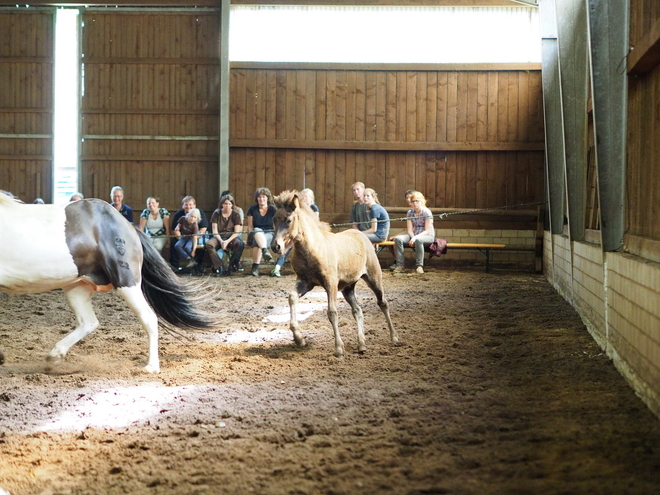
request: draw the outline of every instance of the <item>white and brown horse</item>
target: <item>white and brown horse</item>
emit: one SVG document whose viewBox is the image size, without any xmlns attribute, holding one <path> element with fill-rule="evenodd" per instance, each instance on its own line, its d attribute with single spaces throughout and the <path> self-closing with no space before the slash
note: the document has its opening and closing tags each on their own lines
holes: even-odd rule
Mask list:
<svg viewBox="0 0 660 495">
<path fill-rule="evenodd" d="M 297 300 L 316 286 L 320 286 L 325 289 L 328 299 L 328 317 L 333 327 L 335 342 L 335 356 L 343 357 L 344 345 L 339 334 L 337 312 L 337 290 L 341 291 L 352 309 L 352 313 L 357 323 L 358 345 L 358 353 L 365 353 L 366 347 L 363 324 L 363 312 L 357 301 L 355 294 L 355 284 L 363 278 L 376 296 L 378 304 L 386 318 L 392 343 L 398 343 L 398 337 L 390 318 L 389 307 L 382 290 L 382 271 L 372 244 L 362 232 L 352 229 L 335 234 L 331 232 L 328 224 L 318 220 L 309 207 L 301 205 L 297 191 L 285 191 L 273 199 L 278 209 L 274 219 L 275 232 L 270 248 L 277 253 L 282 253 L 292 246 L 291 263 L 297 278 L 296 290 L 289 292 L 290 319 L 290 327 L 297 345 L 304 346 L 305 340 L 299 329 L 296 314 Z"/>
<path fill-rule="evenodd" d="M 139 231 L 106 202 L 95 199 L 87 199 L 70 203 L 65 206 L 23 204 L 0 192 L 0 291 L 11 293 L 36 293 L 62 288 L 77 320 L 77 328 L 56 344 L 46 358 L 50 361 L 60 361 L 72 346 L 98 327 L 99 323 L 93 309 L 91 298 L 94 292 L 116 289 L 137 316 L 148 335 L 148 362 L 145 369 L 150 372 L 160 371 L 158 351 L 158 321 L 170 328 L 205 329 L 213 324 L 194 307 L 195 293 L 180 282 L 146 236 Z"/>
</svg>

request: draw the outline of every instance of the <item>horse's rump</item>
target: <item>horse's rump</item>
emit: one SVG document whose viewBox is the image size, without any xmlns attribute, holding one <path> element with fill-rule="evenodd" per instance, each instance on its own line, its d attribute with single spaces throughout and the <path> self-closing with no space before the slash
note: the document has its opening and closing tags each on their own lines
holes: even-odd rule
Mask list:
<svg viewBox="0 0 660 495">
<path fill-rule="evenodd" d="M 110 284 L 115 287 L 131 287 L 139 284 L 141 279 L 140 268 L 142 263 L 143 249 L 134 226 L 123 218 L 117 211 L 105 202 L 97 199 L 71 202 L 66 207 L 66 241 L 75 264 L 78 268 L 79 276 L 88 278 L 99 287 Z"/>
</svg>

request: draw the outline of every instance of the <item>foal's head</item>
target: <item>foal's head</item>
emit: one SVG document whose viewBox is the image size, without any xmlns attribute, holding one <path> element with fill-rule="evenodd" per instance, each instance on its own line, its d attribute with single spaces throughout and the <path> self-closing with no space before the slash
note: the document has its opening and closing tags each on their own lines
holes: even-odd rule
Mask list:
<svg viewBox="0 0 660 495">
<path fill-rule="evenodd" d="M 282 253 L 290 249 L 295 240 L 301 240 L 305 231 L 309 229 L 317 229 L 327 230 L 327 225 L 319 222 L 309 206 L 300 201 L 300 193 L 294 190 L 292 191 L 285 191 L 273 198 L 277 209 L 273 222 L 274 226 L 274 235 L 271 244 L 271 249 L 277 253 Z"/>
</svg>

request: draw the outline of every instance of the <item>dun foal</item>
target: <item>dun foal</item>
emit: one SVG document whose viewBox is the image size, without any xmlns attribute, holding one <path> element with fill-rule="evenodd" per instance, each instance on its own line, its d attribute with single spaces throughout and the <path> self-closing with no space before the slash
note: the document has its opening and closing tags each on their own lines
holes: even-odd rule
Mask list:
<svg viewBox="0 0 660 495">
<path fill-rule="evenodd" d="M 333 328 L 335 340 L 335 357 L 342 358 L 344 353 L 344 345 L 339 334 L 337 312 L 337 291 L 341 290 L 346 300 L 351 305 L 353 315 L 357 322 L 358 340 L 358 352 L 364 353 L 366 348 L 363 324 L 363 313 L 357 301 L 354 290 L 356 284 L 362 277 L 376 295 L 378 305 L 385 316 L 390 332 L 391 342 L 398 343 L 398 337 L 390 318 L 389 307 L 382 290 L 382 273 L 378 259 L 371 243 L 363 233 L 353 229 L 335 234 L 330 232 L 329 225 L 318 220 L 309 207 L 301 205 L 297 191 L 285 191 L 273 199 L 278 209 L 274 219 L 275 232 L 271 246 L 272 251 L 282 253 L 292 246 L 291 263 L 297 278 L 296 290 L 289 292 L 290 319 L 290 327 L 297 345 L 304 346 L 306 341 L 300 332 L 296 314 L 297 300 L 316 286 L 321 286 L 325 289 L 328 299 L 328 316 Z"/>
</svg>

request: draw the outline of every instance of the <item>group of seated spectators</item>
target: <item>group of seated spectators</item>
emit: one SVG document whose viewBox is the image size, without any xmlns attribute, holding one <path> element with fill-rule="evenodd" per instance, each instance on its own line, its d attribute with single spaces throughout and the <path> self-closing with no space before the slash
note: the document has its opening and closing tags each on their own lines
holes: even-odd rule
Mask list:
<svg viewBox="0 0 660 495">
<path fill-rule="evenodd" d="M 432 212 L 426 206 L 426 200 L 423 194 L 411 189 L 406 191 L 405 196 L 409 209 L 406 216 L 406 230 L 389 238 L 390 219 L 386 209 L 379 204 L 376 191 L 370 188 L 366 188 L 362 182 L 356 182 L 352 186 L 355 201 L 350 214 L 350 221 L 354 228 L 361 230 L 374 244 L 389 240 L 394 242 L 395 263 L 390 266 L 390 270 L 396 273 L 404 272 L 404 249 L 407 245 L 415 250 L 416 273 L 421 274 L 423 273 L 425 247 L 432 243 L 435 237 Z"/>
<path fill-rule="evenodd" d="M 221 276 L 244 270 L 241 261 L 245 246 L 242 235 L 247 217 L 247 244 L 252 247 L 252 276 L 259 276 L 261 260 L 270 261 L 274 258 L 269 250 L 274 232 L 273 220 L 276 212 L 271 191 L 264 186 L 255 190 L 254 202 L 245 215 L 230 191 L 223 191 L 209 222 L 204 211 L 199 209 L 193 196 L 186 196 L 182 199 L 181 208 L 172 215 L 166 208 L 161 208 L 157 197 L 148 197 L 136 227 L 150 238 L 155 248 L 162 253 L 169 242 L 169 259 L 174 270 L 178 271 L 188 268 L 194 273 L 203 274 L 204 253 L 208 252 L 214 274 Z M 409 208 L 406 217 L 406 230 L 389 238 L 390 220 L 388 212 L 379 202 L 376 190 L 366 187 L 361 181 L 351 185 L 355 201 L 350 211 L 349 220 L 352 228 L 360 230 L 375 244 L 389 240 L 394 242 L 394 254 L 396 261 L 390 268 L 393 272 L 404 272 L 404 249 L 407 245 L 415 250 L 416 273 L 423 273 L 424 248 L 433 242 L 435 235 L 432 212 L 426 207 L 426 201 L 423 194 L 414 190 L 406 191 L 405 198 Z M 134 224 L 133 209 L 124 203 L 124 192 L 121 186 L 114 186 L 110 191 L 111 205 L 130 222 Z M 300 201 L 311 208 L 318 218 L 320 213 L 312 190 L 307 188 L 300 191 Z M 271 272 L 272 276 L 279 277 L 289 253 L 279 255 Z M 77 191 L 70 196 L 70 201 L 78 201 L 85 197 Z M 38 198 L 33 202 L 43 204 L 43 200 Z M 229 257 L 227 264 L 223 259 L 226 253 Z"/>
</svg>

